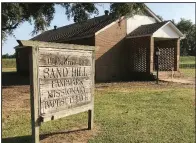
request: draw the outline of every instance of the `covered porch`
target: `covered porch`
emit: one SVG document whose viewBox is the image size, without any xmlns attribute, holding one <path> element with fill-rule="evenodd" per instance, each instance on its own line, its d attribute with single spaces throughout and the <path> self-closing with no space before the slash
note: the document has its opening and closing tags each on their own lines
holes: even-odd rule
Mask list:
<svg viewBox="0 0 196 143">
<path fill-rule="evenodd" d="M 174 71 L 179 71 L 179 67 L 180 47 L 180 40 L 183 36 L 183 35 L 176 27 L 171 21 L 164 21 L 166 22 L 154 23 L 155 24 L 142 25 L 133 31 L 128 35 L 127 36 L 125 41 L 127 50 L 128 50 L 128 73 L 127 73 L 131 79 L 144 79 L 148 79 L 153 78 L 153 72 L 157 70 L 156 61 L 157 60 L 155 54 L 157 47 L 160 51 L 159 62 L 159 71 L 165 72 Z"/>
</svg>

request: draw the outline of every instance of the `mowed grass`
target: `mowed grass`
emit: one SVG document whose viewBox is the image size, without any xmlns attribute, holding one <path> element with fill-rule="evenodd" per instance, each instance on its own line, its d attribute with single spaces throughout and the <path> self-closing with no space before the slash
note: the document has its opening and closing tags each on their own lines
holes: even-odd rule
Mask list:
<svg viewBox="0 0 196 143">
<path fill-rule="evenodd" d="M 195 139 L 195 130 L 194 121 L 195 114 L 194 107 L 195 109 L 194 98 L 194 85 L 184 85 L 160 82 L 160 85 L 157 85 L 153 82 L 131 82 L 129 83 L 96 84 L 95 95 L 94 130 L 90 131 L 76 131 L 71 133 L 51 134 L 46 137 L 41 136 L 41 142 L 72 142 L 76 141 L 80 142 L 101 143 L 126 143 L 128 142 L 139 143 L 143 142 L 148 143 L 193 143 Z M 2 120 L 2 134 L 3 142 L 18 142 L 22 143 L 30 142 L 31 126 L 30 122 L 29 87 L 27 86 L 22 86 L 20 87 L 15 87 L 3 88 L 2 99 L 3 97 Z M 82 113 L 42 124 L 40 134 L 44 134 L 59 131 L 64 131 L 76 129 L 82 129 L 87 127 L 87 113 Z"/>
<path fill-rule="evenodd" d="M 184 77 L 187 78 L 195 78 L 195 69 L 193 68 L 188 68 L 190 69 L 185 68 L 181 68 L 180 71 L 181 72 L 182 72 Z"/>
<path fill-rule="evenodd" d="M 195 78 L 195 57 L 193 56 L 181 56 L 180 59 L 180 72 L 184 73 L 183 74 L 183 77 L 186 78 Z"/>
<path fill-rule="evenodd" d="M 195 57 L 193 56 L 181 56 L 180 59 L 180 64 L 195 64 Z"/>
</svg>

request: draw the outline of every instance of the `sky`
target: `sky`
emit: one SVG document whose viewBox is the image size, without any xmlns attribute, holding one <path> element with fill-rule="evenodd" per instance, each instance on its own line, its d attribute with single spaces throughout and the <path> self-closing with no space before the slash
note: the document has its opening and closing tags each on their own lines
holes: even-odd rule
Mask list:
<svg viewBox="0 0 196 143">
<path fill-rule="evenodd" d="M 180 18 L 190 19 L 194 24 L 195 22 L 195 4 L 193 3 L 146 3 L 147 6 L 156 14 L 162 16 L 164 20 L 170 20 L 174 19 L 176 23 L 177 22 L 180 21 Z M 10 54 L 14 54 L 15 52 L 14 47 L 18 45 L 17 41 L 16 43 L 16 39 L 19 40 L 27 40 L 37 35 L 32 36 L 31 32 L 33 31 L 33 25 L 31 25 L 27 22 L 26 22 L 22 24 L 21 24 L 19 28 L 17 28 L 14 32 L 14 36 L 9 36 L 5 42 L 2 46 L 2 54 L 6 54 L 6 53 Z M 67 19 L 64 8 L 60 7 L 61 6 L 56 6 L 55 8 L 56 10 L 55 15 L 50 27 L 47 29 L 53 29 L 53 28 L 55 24 L 58 28 L 59 27 L 74 23 L 72 19 L 68 20 Z M 109 10 L 109 6 L 108 2 L 97 7 L 99 10 L 99 15 L 103 15 L 104 14 L 104 10 Z M 94 16 L 95 15 L 91 16 L 94 17 Z"/>
</svg>

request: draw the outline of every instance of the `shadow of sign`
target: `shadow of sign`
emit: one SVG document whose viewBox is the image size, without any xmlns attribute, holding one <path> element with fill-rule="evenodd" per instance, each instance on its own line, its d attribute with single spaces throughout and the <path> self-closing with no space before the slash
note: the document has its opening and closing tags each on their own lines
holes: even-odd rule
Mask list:
<svg viewBox="0 0 196 143">
<path fill-rule="evenodd" d="M 2 143 L 31 143 L 32 141 L 32 136 L 28 135 L 26 136 L 20 136 L 14 137 L 2 138 Z M 73 133 L 79 133 L 77 132 L 88 130 L 88 128 L 82 128 L 84 129 L 79 129 L 67 131 L 61 131 L 49 133 L 43 134 L 40 135 L 40 141 L 41 141 L 53 135 L 58 135 L 63 134 L 67 135 Z"/>
<path fill-rule="evenodd" d="M 6 86 L 21 85 L 30 85 L 30 80 L 28 75 L 21 75 L 16 72 L 2 72 L 2 86 Z"/>
</svg>

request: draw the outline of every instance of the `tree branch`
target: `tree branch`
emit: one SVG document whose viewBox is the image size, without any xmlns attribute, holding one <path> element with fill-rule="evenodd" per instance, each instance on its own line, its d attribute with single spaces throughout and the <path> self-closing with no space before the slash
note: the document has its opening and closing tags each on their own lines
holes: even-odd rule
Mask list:
<svg viewBox="0 0 196 143">
<path fill-rule="evenodd" d="M 15 26 L 10 26 L 12 25 L 2 28 L 2 31 L 11 30 L 16 29 L 18 27 L 19 23 L 19 22 L 14 25 Z"/>
</svg>

